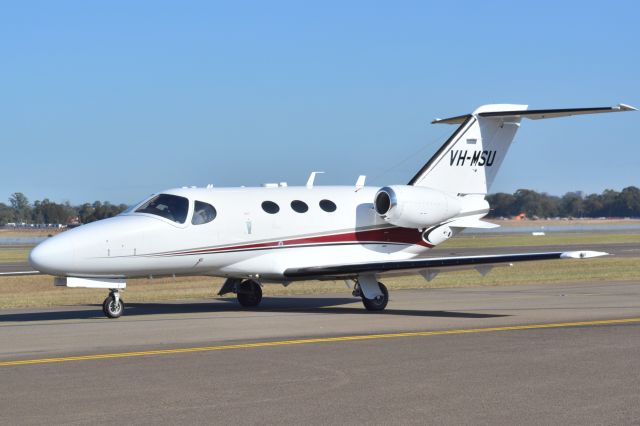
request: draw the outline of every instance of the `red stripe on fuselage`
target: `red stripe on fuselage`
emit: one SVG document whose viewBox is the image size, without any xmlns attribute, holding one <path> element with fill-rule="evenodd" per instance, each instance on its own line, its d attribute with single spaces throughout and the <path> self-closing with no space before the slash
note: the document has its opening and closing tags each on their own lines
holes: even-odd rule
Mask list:
<svg viewBox="0 0 640 426">
<path fill-rule="evenodd" d="M 245 244 L 183 251 L 167 253 L 163 253 L 160 255 L 182 255 L 216 253 L 223 252 L 232 251 L 282 247 L 288 247 L 300 245 L 308 245 L 349 244 L 365 243 L 374 244 L 397 244 L 418 245 L 429 248 L 434 246 L 422 240 L 422 234 L 416 229 L 393 227 L 376 229 L 310 237 L 296 238 L 288 240 L 281 240 L 249 244 Z"/>
<path fill-rule="evenodd" d="M 388 228 L 377 229 L 362 231 L 358 231 L 340 234 L 294 239 L 283 242 L 285 246 L 287 245 L 320 243 L 367 242 L 416 244 L 430 247 L 432 246 L 423 240 L 420 232 L 415 229 L 390 227 Z"/>
</svg>

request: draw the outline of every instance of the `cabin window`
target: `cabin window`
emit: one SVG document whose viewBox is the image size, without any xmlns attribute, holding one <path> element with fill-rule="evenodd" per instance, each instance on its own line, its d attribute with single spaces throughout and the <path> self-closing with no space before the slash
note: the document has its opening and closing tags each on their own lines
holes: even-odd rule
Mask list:
<svg viewBox="0 0 640 426">
<path fill-rule="evenodd" d="M 291 202 L 291 207 L 295 212 L 300 213 L 304 213 L 308 211 L 308 205 L 302 201 L 299 200 L 295 200 Z"/>
<path fill-rule="evenodd" d="M 261 204 L 262 208 L 265 212 L 270 214 L 274 214 L 278 213 L 280 209 L 278 205 L 274 202 L 270 201 L 265 201 Z"/>
<path fill-rule="evenodd" d="M 181 224 L 185 223 L 189 208 L 189 202 L 187 198 L 169 194 L 159 194 L 148 201 L 135 211 L 139 213 L 145 213 L 159 216 Z"/>
<path fill-rule="evenodd" d="M 199 201 L 195 201 L 194 206 L 194 212 L 191 223 L 194 225 L 206 224 L 214 220 L 217 214 L 215 208 L 210 204 Z"/>
<path fill-rule="evenodd" d="M 337 208 L 336 204 L 330 200 L 324 199 L 319 202 L 319 204 L 320 208 L 326 212 L 334 212 Z"/>
</svg>

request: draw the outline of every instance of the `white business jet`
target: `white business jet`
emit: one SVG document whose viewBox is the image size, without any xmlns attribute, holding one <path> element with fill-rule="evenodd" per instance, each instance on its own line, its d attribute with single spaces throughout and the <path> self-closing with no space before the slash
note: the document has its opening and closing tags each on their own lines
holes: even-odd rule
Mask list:
<svg viewBox="0 0 640 426">
<path fill-rule="evenodd" d="M 522 261 L 571 258 L 588 258 L 607 254 L 593 251 L 552 252 L 476 256 L 430 257 L 428 250 L 468 228 L 491 228 L 498 226 L 481 220 L 491 208 L 485 199 L 523 118 L 542 119 L 584 114 L 629 111 L 636 109 L 622 104 L 613 107 L 540 110 L 528 110 L 526 105 L 484 105 L 470 114 L 432 121 L 438 124 L 454 124 L 458 127 L 440 149 L 406 185 L 366 187 L 362 175 L 355 186 L 314 186 L 314 172 L 304 187 L 289 187 L 284 183 L 254 188 L 183 188 L 166 190 L 154 195 L 115 217 L 88 224 L 62 233 L 39 244 L 30 254 L 30 264 L 38 271 L 56 276 L 56 284 L 71 287 L 100 288 L 110 290 L 103 304 L 104 314 L 110 318 L 120 317 L 125 309 L 120 293 L 126 286 L 126 278 L 201 275 L 227 278 L 218 294 L 233 292 L 242 306 L 253 307 L 261 302 L 263 284 L 286 284 L 303 280 L 344 280 L 353 286 L 353 296 L 361 297 L 366 310 L 382 311 L 388 303 L 388 290 L 379 280 L 381 276 L 421 273 L 427 280 L 448 269 L 475 268 L 483 273 L 493 266 Z"/>
</svg>

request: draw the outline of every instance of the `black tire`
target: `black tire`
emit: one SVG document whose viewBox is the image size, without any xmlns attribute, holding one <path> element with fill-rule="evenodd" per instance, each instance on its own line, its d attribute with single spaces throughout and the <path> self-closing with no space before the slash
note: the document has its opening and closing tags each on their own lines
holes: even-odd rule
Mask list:
<svg viewBox="0 0 640 426">
<path fill-rule="evenodd" d="M 123 314 L 124 310 L 124 302 L 120 297 L 117 306 L 115 302 L 115 297 L 110 295 L 104 300 L 103 305 L 103 313 L 109 318 L 119 318 Z"/>
<path fill-rule="evenodd" d="M 107 305 L 110 301 L 112 297 L 113 296 L 108 296 L 103 302 L 102 306 L 102 310 L 105 316 L 109 316 L 107 314 Z"/>
<path fill-rule="evenodd" d="M 113 297 L 114 297 L 112 292 L 110 292 L 108 296 L 103 302 L 102 306 L 102 310 L 106 317 L 107 313 L 107 305 Z"/>
<path fill-rule="evenodd" d="M 238 286 L 237 295 L 237 299 L 240 305 L 244 307 L 254 307 L 259 305 L 262 299 L 262 291 L 260 285 L 256 281 L 250 280 L 245 280 Z"/>
<path fill-rule="evenodd" d="M 368 299 L 362 295 L 362 300 L 364 305 L 367 310 L 372 311 L 381 311 L 385 309 L 388 303 L 389 298 L 388 291 L 386 287 L 382 282 L 378 282 L 379 287 L 383 295 L 378 297 L 374 299 Z"/>
</svg>

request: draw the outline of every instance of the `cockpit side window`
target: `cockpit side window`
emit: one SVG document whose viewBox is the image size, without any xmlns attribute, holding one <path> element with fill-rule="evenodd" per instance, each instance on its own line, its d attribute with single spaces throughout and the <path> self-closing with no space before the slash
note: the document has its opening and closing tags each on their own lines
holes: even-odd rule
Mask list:
<svg viewBox="0 0 640 426">
<path fill-rule="evenodd" d="M 217 214 L 216 209 L 210 204 L 199 201 L 195 201 L 194 212 L 191 223 L 194 225 L 199 225 L 208 223 L 214 220 Z"/>
<path fill-rule="evenodd" d="M 137 213 L 146 213 L 160 216 L 173 221 L 177 223 L 184 224 L 188 215 L 189 203 L 187 198 L 179 196 L 167 194 L 159 194 L 145 203 L 136 210 Z"/>
</svg>

